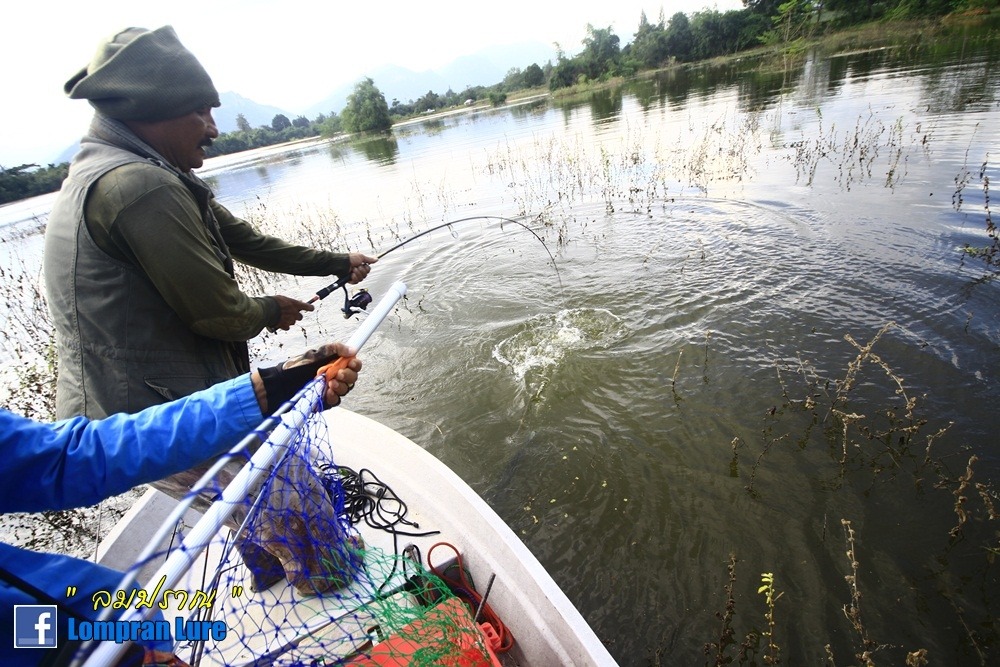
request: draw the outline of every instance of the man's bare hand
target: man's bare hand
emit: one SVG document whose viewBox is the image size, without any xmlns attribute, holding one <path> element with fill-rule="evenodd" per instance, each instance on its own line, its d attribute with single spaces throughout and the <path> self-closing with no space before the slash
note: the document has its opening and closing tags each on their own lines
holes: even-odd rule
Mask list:
<svg viewBox="0 0 1000 667">
<path fill-rule="evenodd" d="M 350 267 L 350 284 L 357 284 L 364 280 L 370 272 L 370 265 L 378 261 L 376 257 L 367 256 L 361 253 L 349 253 Z"/>
<path fill-rule="evenodd" d="M 278 323 L 273 327 L 276 329 L 287 330 L 296 322 L 303 318 L 302 311 L 314 311 L 314 305 L 284 296 L 277 295 L 272 297 L 278 303 L 280 310 L 280 317 Z"/>
</svg>

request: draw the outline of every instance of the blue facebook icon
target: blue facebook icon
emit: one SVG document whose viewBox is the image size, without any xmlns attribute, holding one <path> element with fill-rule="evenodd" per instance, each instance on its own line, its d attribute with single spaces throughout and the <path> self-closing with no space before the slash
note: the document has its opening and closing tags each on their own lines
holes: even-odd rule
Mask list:
<svg viewBox="0 0 1000 667">
<path fill-rule="evenodd" d="M 14 648 L 57 648 L 57 607 L 53 605 L 14 605 Z"/>
</svg>

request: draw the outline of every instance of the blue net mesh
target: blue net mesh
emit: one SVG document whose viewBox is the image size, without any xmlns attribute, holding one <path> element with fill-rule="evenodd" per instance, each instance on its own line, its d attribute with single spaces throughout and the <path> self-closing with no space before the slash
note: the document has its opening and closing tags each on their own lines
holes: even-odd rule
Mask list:
<svg viewBox="0 0 1000 667">
<path fill-rule="evenodd" d="M 257 456 L 245 465 L 261 473 L 248 492 L 223 495 L 224 487 L 214 480 L 198 494 L 201 499 L 216 497 L 216 507 L 233 511 L 222 527 L 211 535 L 202 554 L 195 553 L 204 519 L 190 510 L 163 546 L 135 564 L 129 574 L 145 584 L 151 606 L 138 608 L 144 619 L 168 624 L 174 641 L 171 652 L 188 665 L 492 665 L 497 663 L 467 603 L 456 597 L 443 580 L 421 565 L 419 551 L 401 544 L 415 525 L 406 518 L 406 505 L 368 469 L 358 472 L 337 466 L 327 425 L 311 399 L 302 399 L 283 418 L 284 425 L 292 424 L 289 441 L 274 446 L 274 436 L 259 449 L 278 447 L 274 459 L 261 467 Z M 156 570 L 168 557 L 183 553 L 190 566 L 175 584 L 169 585 Z M 360 530 L 392 532 L 393 552 L 369 545 Z M 133 598 L 118 607 L 135 610 L 138 600 Z M 234 475 L 221 473 L 215 477 L 228 480 Z M 242 463 L 249 452 L 232 460 Z M 232 461 L 223 469 L 234 470 Z"/>
</svg>

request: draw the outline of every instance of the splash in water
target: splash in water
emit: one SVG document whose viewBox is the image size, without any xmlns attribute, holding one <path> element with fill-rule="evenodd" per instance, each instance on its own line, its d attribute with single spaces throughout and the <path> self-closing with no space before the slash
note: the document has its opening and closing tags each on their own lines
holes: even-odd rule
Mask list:
<svg viewBox="0 0 1000 667">
<path fill-rule="evenodd" d="M 557 313 L 537 316 L 528 320 L 521 330 L 497 344 L 493 351 L 494 358 L 511 369 L 517 379 L 522 381 L 532 370 L 545 371 L 557 366 L 568 353 L 577 350 L 605 348 L 626 335 L 628 330 L 622 319 L 607 309 L 578 308 L 563 310 Z"/>
</svg>

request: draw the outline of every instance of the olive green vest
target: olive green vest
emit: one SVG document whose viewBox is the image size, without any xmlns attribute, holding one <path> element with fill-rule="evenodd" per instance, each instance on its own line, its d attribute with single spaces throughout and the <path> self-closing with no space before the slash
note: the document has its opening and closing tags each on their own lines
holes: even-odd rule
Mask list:
<svg viewBox="0 0 1000 667">
<path fill-rule="evenodd" d="M 49 217 L 45 241 L 44 274 L 49 309 L 55 326 L 58 361 L 56 412 L 59 419 L 82 414 L 94 419 L 118 412 L 133 412 L 186 395 L 249 371 L 247 345 L 207 338 L 191 331 L 161 297 L 141 268 L 112 257 L 96 246 L 83 217 L 88 192 L 101 176 L 117 167 L 138 161 L 164 165 L 100 140 L 85 140 Z M 232 259 L 209 207 L 210 192 L 193 181 L 183 180 L 199 206 L 222 265 L 232 275 Z"/>
</svg>

